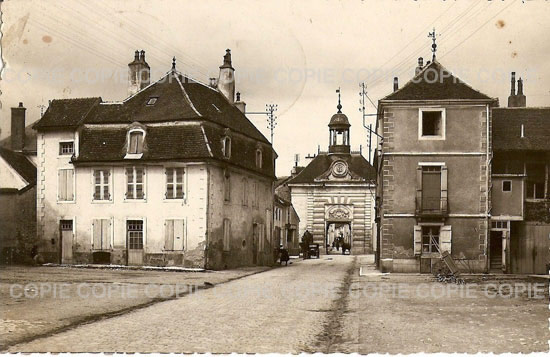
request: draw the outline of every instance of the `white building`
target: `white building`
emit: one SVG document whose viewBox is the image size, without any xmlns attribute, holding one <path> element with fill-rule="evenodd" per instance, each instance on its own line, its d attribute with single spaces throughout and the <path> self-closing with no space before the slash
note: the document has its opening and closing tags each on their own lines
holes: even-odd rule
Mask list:
<svg viewBox="0 0 550 357">
<path fill-rule="evenodd" d="M 251 264 L 271 264 L 273 260 L 272 226 L 273 186 L 276 155 L 270 143 L 244 115 L 244 103 L 234 99 L 235 86 L 231 55 L 228 49 L 220 72 L 219 85 L 205 85 L 189 78 L 177 71 L 174 62 L 170 71 L 155 83 L 149 84 L 149 67 L 145 61 L 145 53 L 136 51 L 135 60 L 129 64 L 129 97 L 122 102 L 110 103 L 98 98 L 53 100 L 42 119 L 33 126 L 38 132 L 37 228 L 41 253 L 46 261 L 66 263 L 104 263 L 136 265 L 170 265 L 218 269 Z"/>
</svg>

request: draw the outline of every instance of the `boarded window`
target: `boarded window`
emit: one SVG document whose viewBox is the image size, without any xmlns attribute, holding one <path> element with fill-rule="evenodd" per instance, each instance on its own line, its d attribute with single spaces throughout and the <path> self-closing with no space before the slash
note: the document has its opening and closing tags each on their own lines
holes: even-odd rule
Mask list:
<svg viewBox="0 0 550 357">
<path fill-rule="evenodd" d="M 172 219 L 170 220 L 166 220 L 165 225 L 165 244 L 164 249 L 167 250 L 181 251 L 184 250 L 185 230 L 185 223 L 183 219 Z"/>
<path fill-rule="evenodd" d="M 75 197 L 74 186 L 74 169 L 62 169 L 58 171 L 58 201 L 74 201 Z"/>
<path fill-rule="evenodd" d="M 126 195 L 126 199 L 145 199 L 145 189 L 144 180 L 145 172 L 144 168 L 138 167 L 130 167 L 126 169 L 126 176 L 127 186 Z"/>
<path fill-rule="evenodd" d="M 184 199 L 184 168 L 167 168 L 165 172 L 166 178 L 166 190 L 165 197 L 168 199 Z"/>
<path fill-rule="evenodd" d="M 97 250 L 107 250 L 111 249 L 111 234 L 112 230 L 111 228 L 112 222 L 111 224 L 111 219 L 93 219 L 92 228 L 92 234 L 93 238 L 92 249 Z"/>
<path fill-rule="evenodd" d="M 93 200 L 111 200 L 110 185 L 110 169 L 95 169 L 93 172 L 94 187 Z"/>
<path fill-rule="evenodd" d="M 223 250 L 225 251 L 229 251 L 230 249 L 231 228 L 231 221 L 228 219 L 224 219 L 223 222 Z"/>
</svg>

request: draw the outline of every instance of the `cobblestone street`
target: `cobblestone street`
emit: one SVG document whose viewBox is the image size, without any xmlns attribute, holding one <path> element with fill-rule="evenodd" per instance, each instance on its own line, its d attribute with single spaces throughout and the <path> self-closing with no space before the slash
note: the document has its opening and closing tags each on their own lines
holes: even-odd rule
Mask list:
<svg viewBox="0 0 550 357">
<path fill-rule="evenodd" d="M 406 346 L 408 352 L 522 352 L 547 351 L 548 285 L 543 279 L 530 281 L 527 277 L 473 276 L 465 278 L 471 292 L 464 295 L 459 285 L 437 283 L 431 275 L 407 274 L 382 274 L 376 271 L 366 256 L 347 256 L 335 255 L 309 260 L 291 260 L 292 264 L 232 281 L 174 300 L 163 302 L 119 316 L 83 325 L 64 332 L 10 347 L 10 352 L 93 352 L 204 352 L 225 353 L 236 352 L 279 353 L 319 352 L 398 353 Z M 528 290 L 517 295 L 509 294 L 502 286 L 537 283 L 538 298 L 533 298 Z M 450 296 L 442 296 L 443 291 L 451 291 Z"/>
<path fill-rule="evenodd" d="M 307 350 L 316 343 L 317 337 L 323 334 L 323 328 L 338 291 L 353 264 L 354 256 L 335 256 L 327 258 L 297 261 L 290 265 L 237 280 L 175 300 L 164 302 L 120 316 L 78 327 L 72 330 L 24 344 L 11 347 L 10 351 L 90 352 L 95 351 L 114 352 L 118 351 L 163 352 L 274 352 L 297 352 Z M 320 285 L 324 288 L 313 292 L 310 287 Z M 334 297 L 327 293 L 332 287 L 335 291 Z"/>
</svg>

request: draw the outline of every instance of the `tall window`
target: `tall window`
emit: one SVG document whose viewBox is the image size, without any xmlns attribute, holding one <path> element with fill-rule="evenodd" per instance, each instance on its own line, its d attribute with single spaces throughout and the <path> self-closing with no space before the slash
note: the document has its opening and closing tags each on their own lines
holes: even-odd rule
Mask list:
<svg viewBox="0 0 550 357">
<path fill-rule="evenodd" d="M 441 166 L 422 166 L 422 211 L 439 211 L 441 208 Z"/>
<path fill-rule="evenodd" d="M 127 184 L 126 199 L 145 199 L 144 184 L 144 179 L 145 173 L 144 168 L 140 167 L 130 167 L 126 169 L 126 180 Z"/>
<path fill-rule="evenodd" d="M 437 253 L 440 245 L 440 226 L 422 226 L 422 253 Z"/>
<path fill-rule="evenodd" d="M 225 251 L 229 251 L 230 249 L 231 226 L 231 221 L 227 218 L 223 220 L 223 250 Z"/>
<path fill-rule="evenodd" d="M 184 168 L 167 168 L 165 172 L 166 178 L 166 190 L 165 197 L 168 199 L 184 199 Z"/>
<path fill-rule="evenodd" d="M 127 223 L 128 245 L 128 249 L 143 249 L 143 245 L 144 229 L 142 220 L 128 220 Z"/>
<path fill-rule="evenodd" d="M 245 178 L 243 178 L 242 182 L 243 196 L 243 200 L 242 202 L 243 206 L 248 206 L 248 180 Z"/>
<path fill-rule="evenodd" d="M 74 195 L 74 169 L 62 169 L 58 171 L 58 201 L 74 201 L 75 196 Z"/>
<path fill-rule="evenodd" d="M 129 132 L 128 154 L 141 154 L 143 151 L 143 141 L 144 135 L 143 131 L 139 130 L 133 130 Z"/>
<path fill-rule="evenodd" d="M 223 155 L 224 157 L 229 159 L 231 156 L 231 138 L 227 136 L 225 136 L 222 140 L 222 147 Z"/>
<path fill-rule="evenodd" d="M 94 187 L 93 200 L 111 200 L 110 183 L 110 176 L 111 174 L 109 169 L 94 169 L 93 172 Z"/>
<path fill-rule="evenodd" d="M 59 155 L 67 155 L 69 156 L 73 154 L 74 152 L 74 142 L 72 141 L 69 141 L 65 142 L 60 142 L 59 145 Z"/>
<path fill-rule="evenodd" d="M 526 183 L 527 190 L 526 191 L 527 198 L 534 199 L 543 199 L 545 196 L 545 176 L 546 176 L 544 163 L 526 163 L 526 172 L 527 176 Z"/>
<path fill-rule="evenodd" d="M 227 202 L 231 200 L 231 180 L 230 173 L 227 171 L 225 171 L 224 174 L 224 200 L 227 201 Z"/>
<path fill-rule="evenodd" d="M 258 168 L 262 168 L 262 162 L 263 160 L 262 155 L 262 151 L 261 149 L 257 149 L 256 152 L 256 167 Z"/>
</svg>

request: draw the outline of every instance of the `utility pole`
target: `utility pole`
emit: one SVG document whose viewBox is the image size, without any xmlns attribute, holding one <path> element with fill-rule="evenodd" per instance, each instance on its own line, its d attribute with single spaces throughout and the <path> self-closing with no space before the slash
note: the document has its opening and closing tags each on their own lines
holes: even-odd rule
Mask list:
<svg viewBox="0 0 550 357">
<path fill-rule="evenodd" d="M 278 105 L 276 104 L 266 104 L 266 108 L 267 116 L 268 116 L 267 121 L 268 125 L 267 128 L 270 129 L 271 137 L 271 144 L 273 145 L 274 130 L 277 124 L 277 118 L 274 114 L 275 111 L 277 111 Z"/>
<path fill-rule="evenodd" d="M 367 86 L 365 82 L 361 82 L 358 86 L 362 89 L 359 93 L 361 98 L 359 102 L 361 106 L 360 105 L 359 111 L 362 112 L 363 121 L 363 125 L 369 132 L 368 144 L 369 148 L 368 153 L 368 162 L 372 164 L 371 160 L 372 154 L 372 135 L 373 131 L 372 128 L 372 124 L 366 125 L 366 116 L 374 116 L 378 114 L 370 114 L 366 113 L 365 100 L 367 99 L 370 101 L 367 94 Z M 371 105 L 372 103 L 374 107 L 374 102 L 373 104 L 371 100 Z"/>
<path fill-rule="evenodd" d="M 278 105 L 276 104 L 266 104 L 266 110 L 263 112 L 247 112 L 245 113 L 246 115 L 255 114 L 267 115 L 267 121 L 268 125 L 267 128 L 270 129 L 271 139 L 271 143 L 273 146 L 274 130 L 277 124 L 277 116 L 274 115 L 274 112 L 278 110 Z"/>
<path fill-rule="evenodd" d="M 44 113 L 44 109 L 47 107 L 45 105 L 41 104 L 42 105 L 38 105 L 37 108 L 40 108 L 41 113 L 40 117 L 41 119 Z"/>
</svg>

